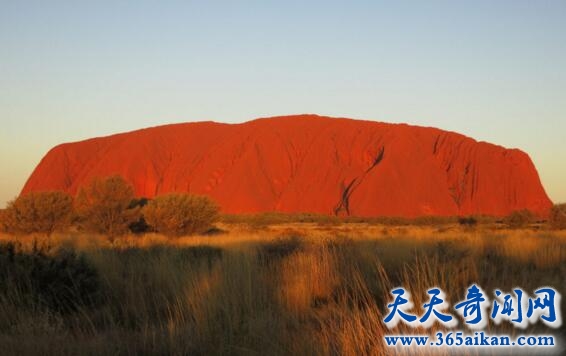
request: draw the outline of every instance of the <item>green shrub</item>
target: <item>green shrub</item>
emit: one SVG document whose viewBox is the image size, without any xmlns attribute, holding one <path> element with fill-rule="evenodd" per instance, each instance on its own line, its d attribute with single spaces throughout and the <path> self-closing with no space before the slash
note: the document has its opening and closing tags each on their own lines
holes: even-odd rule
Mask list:
<svg viewBox="0 0 566 356">
<path fill-rule="evenodd" d="M 558 204 L 553 206 L 551 210 L 551 213 L 549 219 L 549 223 L 552 228 L 559 229 L 566 229 L 566 203 L 564 204 Z"/>
<path fill-rule="evenodd" d="M 159 196 L 149 202 L 143 209 L 143 215 L 146 222 L 156 231 L 171 236 L 178 236 L 203 233 L 211 229 L 213 224 L 218 220 L 219 214 L 219 208 L 211 199 L 205 196 L 200 196 L 183 193 L 174 193 L 165 195 Z"/>
<path fill-rule="evenodd" d="M 134 192 L 133 187 L 120 176 L 112 176 L 104 178 L 96 178 L 88 185 L 80 189 L 75 201 L 75 207 L 79 224 L 85 230 L 96 233 L 107 234 L 110 240 L 119 235 L 129 231 L 129 226 L 139 220 L 140 216 L 140 208 L 134 202 Z"/>
<path fill-rule="evenodd" d="M 34 192 L 23 195 L 8 203 L 8 207 L 2 213 L 0 217 L 2 229 L 7 232 L 19 234 L 40 233 L 45 233 L 48 237 L 54 232 L 62 230 L 69 226 L 73 203 L 72 197 L 64 192 L 54 191 L 49 192 Z"/>
</svg>

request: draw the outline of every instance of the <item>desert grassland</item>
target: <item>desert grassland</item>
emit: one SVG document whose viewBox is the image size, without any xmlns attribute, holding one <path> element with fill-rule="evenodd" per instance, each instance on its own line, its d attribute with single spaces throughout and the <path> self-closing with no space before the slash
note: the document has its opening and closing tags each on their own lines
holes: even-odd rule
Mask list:
<svg viewBox="0 0 566 356">
<path fill-rule="evenodd" d="M 436 226 L 397 226 L 357 223 L 284 223 L 262 226 L 240 223 L 218 224 L 219 234 L 204 236 L 190 236 L 173 239 L 157 234 L 127 235 L 111 243 L 103 236 L 75 233 L 52 235 L 48 255 L 56 259 L 60 251 L 77 251 L 96 272 L 96 286 L 73 300 L 61 301 L 74 306 L 63 312 L 47 305 L 23 288 L 0 288 L 0 353 L 13 354 L 93 354 L 132 354 L 327 355 L 449 355 L 448 349 L 412 348 L 387 348 L 382 337 L 387 334 L 433 334 L 442 328 L 437 325 L 430 329 L 412 329 L 402 324 L 390 331 L 382 322 L 392 287 L 403 286 L 410 291 L 418 316 L 423 312 L 420 306 L 428 300 L 427 290 L 435 286 L 444 289 L 451 306 L 463 299 L 470 283 L 478 283 L 491 297 L 495 287 L 507 292 L 518 286 L 530 293 L 537 287 L 550 285 L 566 296 L 566 232 L 541 229 L 507 230 L 488 224 L 469 229 L 452 223 Z M 528 334 L 552 334 L 566 340 L 565 329 L 550 330 L 540 322 L 524 330 L 514 328 L 505 321 L 500 326 L 490 324 L 485 333 Z M 20 253 L 33 253 L 35 236 L 4 236 L 0 242 L 17 241 Z M 464 351 L 454 348 L 456 354 L 481 354 L 478 349 Z M 541 348 L 531 348 L 526 354 L 543 355 Z M 489 349 L 481 352 L 500 355 L 502 349 Z M 461 321 L 458 330 L 467 330 Z"/>
</svg>

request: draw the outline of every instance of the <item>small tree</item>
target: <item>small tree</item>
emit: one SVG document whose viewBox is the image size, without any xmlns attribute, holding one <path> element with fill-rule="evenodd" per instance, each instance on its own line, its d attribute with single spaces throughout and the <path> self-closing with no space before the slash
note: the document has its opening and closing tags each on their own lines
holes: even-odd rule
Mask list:
<svg viewBox="0 0 566 356">
<path fill-rule="evenodd" d="M 75 201 L 75 207 L 79 224 L 88 231 L 97 233 L 106 234 L 111 241 L 117 236 L 127 232 L 129 225 L 133 223 L 139 219 L 140 213 L 139 207 L 132 206 L 135 197 L 133 187 L 120 176 L 111 176 L 104 178 L 96 178 L 92 180 L 90 184 L 80 189 Z"/>
<path fill-rule="evenodd" d="M 73 203 L 72 197 L 66 193 L 57 191 L 51 191 L 49 192 L 32 192 L 18 197 L 14 200 L 8 203 L 7 209 L 3 211 L 0 218 L 2 227 L 7 232 L 20 234 L 39 233 L 44 233 L 48 238 L 56 231 L 60 231 L 69 226 Z"/>
<path fill-rule="evenodd" d="M 564 204 L 558 204 L 553 206 L 551 210 L 551 213 L 549 218 L 549 222 L 551 227 L 557 229 L 566 229 L 566 203 Z"/>
<path fill-rule="evenodd" d="M 149 202 L 143 209 L 143 214 L 148 224 L 156 231 L 171 236 L 177 236 L 195 234 L 204 232 L 211 228 L 213 223 L 216 222 L 219 216 L 219 208 L 212 200 L 205 196 L 198 196 L 185 193 L 170 194 L 159 196 Z"/>
<path fill-rule="evenodd" d="M 521 210 L 513 212 L 505 218 L 505 221 L 509 227 L 514 228 L 521 228 L 526 226 L 533 221 L 535 217 L 533 213 L 526 209 Z"/>
</svg>

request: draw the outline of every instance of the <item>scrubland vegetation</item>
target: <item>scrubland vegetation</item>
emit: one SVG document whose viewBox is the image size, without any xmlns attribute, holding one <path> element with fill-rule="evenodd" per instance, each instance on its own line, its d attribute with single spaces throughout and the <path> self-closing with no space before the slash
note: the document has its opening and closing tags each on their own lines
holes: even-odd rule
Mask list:
<svg viewBox="0 0 566 356">
<path fill-rule="evenodd" d="M 48 239 L 55 231 L 66 231 L 71 228 L 76 231 L 104 234 L 111 242 L 118 236 L 131 232 L 137 233 L 158 232 L 171 236 L 179 236 L 207 232 L 219 218 L 219 207 L 207 197 L 181 193 L 158 196 L 151 200 L 135 198 L 132 186 L 119 176 L 93 179 L 90 184 L 80 189 L 75 199 L 65 193 L 56 191 L 33 193 L 20 196 L 9 203 L 7 208 L 0 211 L 0 231 L 15 234 L 43 233 Z"/>
<path fill-rule="evenodd" d="M 416 314 L 420 314 L 429 288 L 438 287 L 445 291 L 451 306 L 463 298 L 470 284 L 477 283 L 492 297 L 495 288 L 508 292 L 517 286 L 530 293 L 539 286 L 552 286 L 565 296 L 566 274 L 566 231 L 558 230 L 564 227 L 564 206 L 556 206 L 549 222 L 537 222 L 531 215 L 521 212 L 512 217 L 498 220 L 485 217 L 401 219 L 381 218 L 370 219 L 354 218 L 341 219 L 313 214 L 265 214 L 249 216 L 218 216 L 218 209 L 211 201 L 187 196 L 168 196 L 150 201 L 135 200 L 131 194 L 114 194 L 124 199 L 104 200 L 105 208 L 92 203 L 110 187 L 124 187 L 117 179 L 96 182 L 97 188 L 83 191 L 70 208 L 60 209 L 62 217 L 36 213 L 34 220 L 58 220 L 40 229 L 15 229 L 27 213 L 45 205 L 31 204 L 20 199 L 47 199 L 48 195 L 17 199 L 1 214 L 0 244 L 0 354 L 207 355 L 449 355 L 448 350 L 387 348 L 382 337 L 387 334 L 433 334 L 440 326 L 429 329 L 412 329 L 401 324 L 391 331 L 384 325 L 383 318 L 392 288 L 402 286 L 411 292 Z M 550 330 L 540 323 L 521 331 L 505 321 L 499 325 L 489 324 L 486 333 L 528 334 L 551 333 L 566 340 L 564 329 Z M 69 208 L 68 197 L 50 192 L 49 198 Z M 456 352 L 475 356 L 479 349 Z M 201 215 L 190 213 L 195 205 L 200 206 Z M 539 348 L 526 351 L 534 355 L 543 354 Z M 91 225 L 86 219 L 110 222 Z M 104 230 L 96 230 L 92 226 L 106 226 Z M 467 330 L 461 320 L 458 329 Z M 188 221 L 188 215 L 199 217 Z"/>
<path fill-rule="evenodd" d="M 476 281 L 486 292 L 498 288 L 508 291 L 517 286 L 531 292 L 539 286 L 552 285 L 564 294 L 566 270 L 566 233 L 557 231 L 513 230 L 485 227 L 472 230 L 453 224 L 437 227 L 392 226 L 358 223 L 331 225 L 312 223 L 288 223 L 258 228 L 244 224 L 218 224 L 221 234 L 171 238 L 160 234 L 124 235 L 111 242 L 103 235 L 76 233 L 53 234 L 49 248 L 41 245 L 39 237 L 3 235 L 0 256 L 0 341 L 4 353 L 13 354 L 89 354 L 229 354 L 242 355 L 265 354 L 281 355 L 296 354 L 352 355 L 369 354 L 449 354 L 441 350 L 388 349 L 384 344 L 383 334 L 431 334 L 439 328 L 414 330 L 401 325 L 389 332 L 382 321 L 391 288 L 402 285 L 411 292 L 415 305 L 421 305 L 427 300 L 426 289 L 437 286 L 445 290 L 452 305 L 463 297 L 467 287 Z M 504 321 L 500 326 L 490 325 L 487 332 L 526 333 L 549 332 L 540 322 L 526 330 L 515 329 Z M 554 334 L 565 336 L 562 328 Z M 541 354 L 539 348 L 530 354 Z"/>
</svg>

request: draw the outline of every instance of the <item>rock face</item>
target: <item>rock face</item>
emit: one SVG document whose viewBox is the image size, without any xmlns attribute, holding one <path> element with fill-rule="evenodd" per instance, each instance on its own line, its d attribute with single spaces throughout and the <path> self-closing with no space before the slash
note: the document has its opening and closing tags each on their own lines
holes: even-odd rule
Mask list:
<svg viewBox="0 0 566 356">
<path fill-rule="evenodd" d="M 546 215 L 552 204 L 544 190 L 532 161 L 524 152 L 474 140 L 462 135 L 433 128 L 305 115 L 259 119 L 241 124 L 203 122 L 168 125 L 59 145 L 46 154 L 21 191 L 63 190 L 74 194 L 94 177 L 119 174 L 132 183 L 138 196 L 151 197 L 163 193 L 180 191 L 208 195 L 218 202 L 225 213 L 244 213 L 274 211 L 287 212 L 312 212 L 343 215 L 376 216 L 467 215 L 471 214 L 506 215 L 515 210 L 528 209 L 540 215 Z"/>
</svg>

